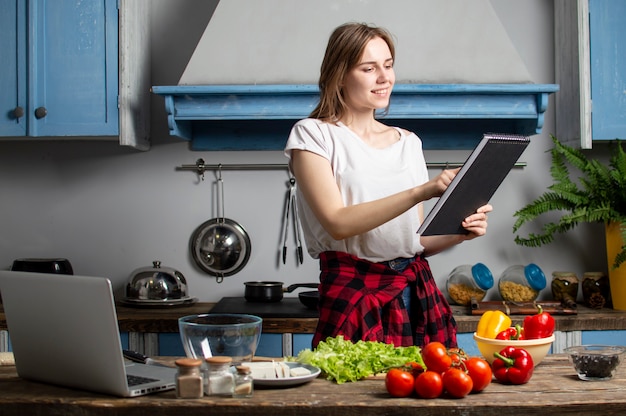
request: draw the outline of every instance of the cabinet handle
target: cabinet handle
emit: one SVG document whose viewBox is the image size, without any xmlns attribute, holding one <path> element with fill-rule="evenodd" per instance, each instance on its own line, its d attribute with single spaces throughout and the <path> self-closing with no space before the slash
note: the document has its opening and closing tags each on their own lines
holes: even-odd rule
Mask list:
<svg viewBox="0 0 626 416">
<path fill-rule="evenodd" d="M 38 119 L 44 118 L 47 114 L 47 109 L 44 107 L 40 107 L 35 110 L 35 117 Z"/>
<path fill-rule="evenodd" d="M 24 110 L 21 106 L 17 106 L 13 111 L 13 114 L 16 119 L 18 119 L 24 116 Z"/>
</svg>

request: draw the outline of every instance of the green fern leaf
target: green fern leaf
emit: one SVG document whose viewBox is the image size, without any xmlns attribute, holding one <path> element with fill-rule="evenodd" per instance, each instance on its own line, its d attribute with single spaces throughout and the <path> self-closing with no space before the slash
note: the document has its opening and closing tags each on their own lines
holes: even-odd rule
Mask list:
<svg viewBox="0 0 626 416">
<path fill-rule="evenodd" d="M 619 140 L 612 144 L 613 150 L 608 165 L 594 159 L 588 159 L 584 152 L 567 146 L 559 142 L 556 137 L 550 136 L 555 145 L 551 151 L 552 164 L 550 172 L 553 182 L 542 195 L 514 213 L 515 220 L 512 231 L 516 233 L 524 224 L 538 220 L 540 216 L 552 212 L 561 214 L 558 221 L 549 222 L 543 225 L 540 233 L 530 233 L 526 238 L 516 235 L 515 242 L 520 245 L 530 247 L 538 247 L 553 242 L 555 234 L 565 233 L 581 223 L 603 222 L 619 221 L 622 225 L 622 236 L 626 242 L 626 154 Z M 626 261 L 626 244 L 615 259 L 614 265 L 619 265 Z M 579 172 L 575 181 L 571 180 L 570 167 L 576 168 Z"/>
</svg>

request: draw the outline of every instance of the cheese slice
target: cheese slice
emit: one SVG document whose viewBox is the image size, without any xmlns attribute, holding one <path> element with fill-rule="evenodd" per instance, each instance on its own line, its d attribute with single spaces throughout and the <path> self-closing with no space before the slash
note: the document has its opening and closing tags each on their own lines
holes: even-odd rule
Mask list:
<svg viewBox="0 0 626 416">
<path fill-rule="evenodd" d="M 278 378 L 289 378 L 290 376 L 290 370 L 288 365 L 283 362 L 278 362 L 277 365 L 277 370 Z"/>
<path fill-rule="evenodd" d="M 303 367 L 295 367 L 290 369 L 290 376 L 293 377 L 299 377 L 309 375 L 311 374 L 311 371 Z"/>
<path fill-rule="evenodd" d="M 289 365 L 281 361 L 273 361 L 271 362 L 244 362 L 242 365 L 249 367 L 253 379 L 282 379 L 310 374 L 310 371 L 305 368 L 301 367 L 290 368 Z"/>
<path fill-rule="evenodd" d="M 253 379 L 272 379 L 276 378 L 275 362 L 251 362 L 247 363 L 241 363 L 250 368 L 251 374 Z"/>
</svg>

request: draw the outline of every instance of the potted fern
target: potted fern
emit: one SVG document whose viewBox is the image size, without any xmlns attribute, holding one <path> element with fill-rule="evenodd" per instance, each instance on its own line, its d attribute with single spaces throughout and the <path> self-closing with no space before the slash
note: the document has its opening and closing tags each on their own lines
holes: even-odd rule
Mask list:
<svg viewBox="0 0 626 416">
<path fill-rule="evenodd" d="M 555 147 L 551 150 L 552 159 L 551 174 L 554 182 L 545 193 L 529 204 L 515 213 L 516 220 L 513 227 L 514 234 L 525 224 L 548 212 L 562 212 L 560 220 L 544 224 L 539 234 L 531 233 L 526 238 L 516 235 L 515 242 L 521 246 L 536 247 L 551 243 L 556 233 L 564 233 L 581 223 L 600 222 L 604 223 L 606 228 L 607 252 L 609 276 L 614 308 L 626 310 L 626 297 L 620 302 L 617 293 L 626 294 L 626 213 L 626 155 L 619 140 L 611 144 L 612 150 L 608 166 L 595 159 L 589 159 L 582 151 L 566 146 L 551 135 Z M 580 173 L 577 182 L 571 179 L 568 165 L 577 169 Z"/>
</svg>

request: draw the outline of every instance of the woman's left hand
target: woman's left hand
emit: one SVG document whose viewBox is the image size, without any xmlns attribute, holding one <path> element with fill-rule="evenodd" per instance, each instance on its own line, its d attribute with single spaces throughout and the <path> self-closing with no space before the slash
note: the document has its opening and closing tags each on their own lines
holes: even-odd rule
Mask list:
<svg viewBox="0 0 626 416">
<path fill-rule="evenodd" d="M 487 221 L 487 214 L 493 210 L 493 206 L 487 204 L 477 209 L 476 213 L 469 216 L 462 222 L 462 226 L 471 233 L 467 237 L 468 240 L 480 236 L 485 235 L 488 224 Z"/>
</svg>

